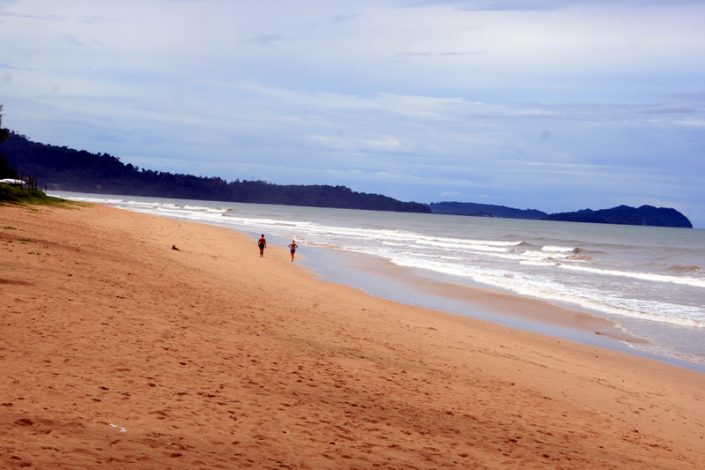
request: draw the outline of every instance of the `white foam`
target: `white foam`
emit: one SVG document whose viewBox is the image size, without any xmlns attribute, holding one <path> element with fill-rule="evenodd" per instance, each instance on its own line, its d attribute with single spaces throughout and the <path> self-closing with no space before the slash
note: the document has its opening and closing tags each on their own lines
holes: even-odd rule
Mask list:
<svg viewBox="0 0 705 470">
<path fill-rule="evenodd" d="M 509 250 L 505 246 L 500 246 L 489 243 L 482 244 L 478 243 L 470 243 L 463 241 L 447 242 L 443 242 L 436 240 L 430 241 L 426 239 L 420 239 L 415 243 L 419 245 L 425 245 L 433 247 L 439 247 L 451 249 L 457 251 L 484 252 L 489 252 L 504 253 Z"/>
<path fill-rule="evenodd" d="M 186 210 L 194 211 L 215 212 L 220 213 L 224 213 L 229 209 L 221 208 L 215 208 L 204 206 L 197 206 L 185 205 L 182 207 Z"/>
<path fill-rule="evenodd" d="M 124 202 L 122 199 L 117 199 L 99 198 L 93 197 L 71 196 L 57 196 L 66 199 L 80 202 L 84 202 L 100 204 L 108 204 L 113 205 L 120 204 Z M 54 195 L 51 192 L 50 195 Z"/>
<path fill-rule="evenodd" d="M 550 245 L 546 245 L 541 248 L 541 251 L 551 253 L 572 253 L 576 251 L 576 247 L 554 246 Z"/>
<path fill-rule="evenodd" d="M 493 287 L 505 289 L 520 295 L 546 300 L 577 305 L 590 310 L 667 324 L 700 328 L 705 328 L 705 311 L 699 308 L 662 302 L 625 299 L 604 292 L 586 288 L 571 288 L 544 277 L 536 276 L 527 276 L 520 273 L 509 273 L 454 264 L 402 256 L 396 256 L 389 261 L 399 266 L 431 270 L 439 273 L 471 279 L 472 281 Z"/>
<path fill-rule="evenodd" d="M 561 264 L 559 268 L 576 271 L 587 272 L 596 274 L 632 278 L 646 281 L 668 283 L 679 284 L 688 286 L 705 288 L 705 279 L 685 276 L 674 276 L 651 273 L 625 271 L 609 269 L 605 269 L 583 266 Z"/>
<path fill-rule="evenodd" d="M 568 259 L 568 255 L 561 252 L 546 252 L 540 251 L 528 250 L 522 253 L 523 258 L 533 260 L 552 260 L 561 259 L 559 260 Z"/>
</svg>

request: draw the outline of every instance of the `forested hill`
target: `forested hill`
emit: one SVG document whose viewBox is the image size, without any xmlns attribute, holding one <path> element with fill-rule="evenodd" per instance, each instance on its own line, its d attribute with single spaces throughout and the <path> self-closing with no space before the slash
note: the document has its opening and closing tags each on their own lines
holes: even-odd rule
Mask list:
<svg viewBox="0 0 705 470">
<path fill-rule="evenodd" d="M 203 177 L 141 169 L 130 164 L 124 164 L 118 158 L 105 153 L 99 154 L 35 142 L 22 135 L 11 132 L 8 139 L 0 145 L 0 150 L 21 175 L 36 177 L 41 185 L 47 189 L 99 193 L 239 202 L 260 203 L 406 212 L 430 212 L 429 206 L 413 202 L 404 202 L 378 194 L 356 192 L 344 186 L 316 185 L 279 185 L 261 181 L 234 180 L 229 182 L 219 177 Z"/>
<path fill-rule="evenodd" d="M 609 209 L 605 209 L 594 211 L 590 209 L 586 209 L 574 212 L 560 213 L 548 215 L 545 220 L 580 222 L 614 224 L 631 225 L 658 226 L 684 228 L 692 228 L 692 225 L 688 218 L 674 208 L 658 208 L 653 206 L 645 205 L 637 208 L 623 205 Z"/>
<path fill-rule="evenodd" d="M 504 206 L 474 203 L 452 202 L 430 203 L 431 212 L 445 214 L 507 218 L 562 221 L 630 225 L 659 226 L 685 228 L 692 228 L 692 224 L 685 215 L 672 208 L 661 208 L 645 205 L 638 208 L 623 205 L 608 209 L 594 210 L 588 209 L 571 212 L 550 214 L 534 209 L 518 209 Z"/>
<path fill-rule="evenodd" d="M 533 209 L 520 209 L 498 205 L 463 202 L 453 202 L 446 201 L 429 204 L 433 213 L 456 215 L 509 218 L 524 219 L 543 219 L 547 214 L 541 211 Z"/>
</svg>

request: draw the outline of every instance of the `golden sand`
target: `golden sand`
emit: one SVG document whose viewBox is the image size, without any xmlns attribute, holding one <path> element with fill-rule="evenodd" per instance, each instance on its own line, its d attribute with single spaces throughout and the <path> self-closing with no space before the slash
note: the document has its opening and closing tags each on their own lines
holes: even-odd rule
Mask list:
<svg viewBox="0 0 705 470">
<path fill-rule="evenodd" d="M 317 280 L 290 260 L 287 250 L 269 247 L 261 260 L 254 240 L 230 230 L 99 207 L 35 209 L 2 206 L 0 218 L 0 467 L 67 468 L 489 468 L 705 468 L 705 375 L 640 358 L 377 299 L 350 288 Z"/>
</svg>

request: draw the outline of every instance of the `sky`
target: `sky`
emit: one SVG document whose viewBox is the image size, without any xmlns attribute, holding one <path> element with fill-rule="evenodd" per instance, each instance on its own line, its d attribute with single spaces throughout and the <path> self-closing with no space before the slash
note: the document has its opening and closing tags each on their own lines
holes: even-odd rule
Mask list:
<svg viewBox="0 0 705 470">
<path fill-rule="evenodd" d="M 698 227 L 705 225 L 705 0 L 355 0 L 240 0 L 0 0 L 0 103 L 4 104 L 3 126 L 42 142 L 114 155 L 141 168 L 235 179 L 256 179 L 285 184 L 331 184 L 423 203 L 450 200 L 495 204 L 553 212 L 648 204 L 679 209 Z"/>
</svg>

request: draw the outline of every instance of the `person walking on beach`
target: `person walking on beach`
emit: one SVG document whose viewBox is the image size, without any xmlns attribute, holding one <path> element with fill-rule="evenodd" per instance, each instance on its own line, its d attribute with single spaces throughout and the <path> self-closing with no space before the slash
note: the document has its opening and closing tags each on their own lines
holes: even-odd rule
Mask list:
<svg viewBox="0 0 705 470">
<path fill-rule="evenodd" d="M 295 241 L 296 240 L 292 240 L 290 244 L 288 246 L 290 249 L 291 259 L 292 263 L 294 260 L 296 248 L 298 248 L 298 246 Z"/>
<path fill-rule="evenodd" d="M 266 240 L 264 234 L 261 234 L 261 236 L 258 241 L 258 245 L 259 249 L 260 257 L 263 257 L 264 251 L 264 250 L 266 247 Z"/>
</svg>

